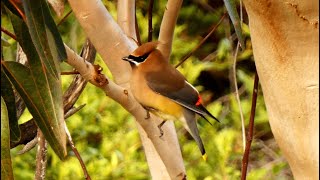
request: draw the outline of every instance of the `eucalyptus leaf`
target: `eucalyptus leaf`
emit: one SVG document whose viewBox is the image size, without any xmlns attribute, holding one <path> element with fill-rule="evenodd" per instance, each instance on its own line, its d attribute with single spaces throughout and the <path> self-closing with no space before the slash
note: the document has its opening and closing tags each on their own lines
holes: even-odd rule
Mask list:
<svg viewBox="0 0 320 180">
<path fill-rule="evenodd" d="M 9 180 L 13 180 L 13 175 L 11 158 L 10 151 L 10 140 L 9 121 L 7 107 L 4 100 L 1 95 L 1 179 Z"/>
<path fill-rule="evenodd" d="M 243 35 L 241 26 L 241 22 L 237 11 L 236 4 L 235 0 L 223 0 L 227 10 L 232 22 L 235 29 L 236 34 L 240 43 L 242 49 L 245 49 L 245 45 Z"/>
<path fill-rule="evenodd" d="M 36 123 L 43 133 L 46 139 L 57 155 L 63 160 L 66 155 L 66 136 L 63 124 L 64 124 L 61 83 L 60 74 L 56 76 L 47 69 L 54 68 L 58 68 L 53 71 L 60 72 L 59 65 L 57 60 L 52 60 L 53 56 L 50 56 L 51 59 L 41 59 L 29 33 L 27 25 L 19 18 L 13 14 L 9 12 L 12 23 L 18 42 L 25 53 L 28 60 L 29 68 L 19 63 L 6 61 L 2 62 L 3 68 L 5 73 L 23 99 L 30 112 L 35 119 Z M 46 60 L 53 62 L 54 66 L 48 67 L 47 66 Z M 48 42 L 42 47 L 49 47 L 53 45 Z M 50 54 L 51 51 L 48 51 L 44 54 Z M 38 44 L 37 47 L 42 46 Z"/>
<path fill-rule="evenodd" d="M 23 0 L 23 6 L 25 11 L 26 19 L 27 26 L 28 26 L 32 41 L 38 53 L 41 60 L 45 64 L 49 71 L 55 78 L 59 79 L 60 74 L 59 67 L 59 61 L 66 59 L 66 54 L 63 42 L 55 24 L 50 13 L 47 2 L 44 0 L 35 1 L 29 0 Z"/>
<path fill-rule="evenodd" d="M 15 141 L 19 141 L 20 137 L 20 131 L 17 118 L 16 109 L 15 98 L 12 86 L 10 82 L 4 73 L 1 66 L 1 95 L 8 106 L 7 106 L 9 122 L 10 134 L 10 141 L 17 142 Z"/>
</svg>

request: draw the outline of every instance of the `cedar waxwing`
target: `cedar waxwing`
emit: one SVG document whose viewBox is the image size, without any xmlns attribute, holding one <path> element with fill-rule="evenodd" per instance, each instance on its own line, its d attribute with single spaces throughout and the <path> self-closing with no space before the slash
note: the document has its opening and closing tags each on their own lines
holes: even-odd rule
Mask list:
<svg viewBox="0 0 320 180">
<path fill-rule="evenodd" d="M 198 131 L 195 115 L 197 113 L 210 123 L 204 116 L 208 115 L 219 122 L 211 113 L 207 111 L 201 103 L 201 98 L 198 91 L 189 83 L 185 79 L 183 75 L 166 61 L 161 53 L 157 48 L 158 42 L 149 42 L 140 46 L 130 55 L 122 58 L 130 63 L 132 68 L 132 76 L 130 82 L 132 92 L 137 101 L 147 110 L 147 117 L 149 117 L 149 111 L 152 113 L 165 119 L 159 126 L 161 137 L 163 133 L 161 127 L 167 119 L 172 119 L 172 118 L 181 120 L 186 129 L 195 140 L 201 152 L 204 159 L 206 159 L 206 156 L 204 147 Z"/>
</svg>

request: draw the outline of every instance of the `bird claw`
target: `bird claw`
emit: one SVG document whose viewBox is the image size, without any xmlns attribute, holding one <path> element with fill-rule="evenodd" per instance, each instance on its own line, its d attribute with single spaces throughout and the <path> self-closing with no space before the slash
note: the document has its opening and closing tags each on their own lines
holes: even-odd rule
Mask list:
<svg viewBox="0 0 320 180">
<path fill-rule="evenodd" d="M 161 138 L 162 137 L 164 133 L 162 129 L 162 127 L 166 121 L 167 120 L 163 120 L 158 126 L 159 130 L 160 130 L 160 134 L 159 138 Z"/>
<path fill-rule="evenodd" d="M 146 109 L 147 117 L 145 117 L 145 119 L 149 119 L 150 118 L 150 114 L 149 110 Z"/>
</svg>

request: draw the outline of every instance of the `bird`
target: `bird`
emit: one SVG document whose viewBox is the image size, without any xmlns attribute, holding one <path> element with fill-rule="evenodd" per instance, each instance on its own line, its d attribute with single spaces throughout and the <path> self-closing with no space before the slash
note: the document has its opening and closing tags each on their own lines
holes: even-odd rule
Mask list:
<svg viewBox="0 0 320 180">
<path fill-rule="evenodd" d="M 212 125 L 205 116 L 209 116 L 219 122 L 219 120 L 214 116 L 203 106 L 201 97 L 196 88 L 192 86 L 178 70 L 172 66 L 170 64 L 164 57 L 159 49 L 157 49 L 160 42 L 158 41 L 153 41 L 142 44 L 129 55 L 122 58 L 122 60 L 128 61 L 130 64 L 132 69 L 132 73 L 130 81 L 130 86 L 132 93 L 135 98 L 147 111 L 147 115 L 146 119 L 150 117 L 149 111 L 155 115 L 164 119 L 158 126 L 160 133 L 160 138 L 163 134 L 163 130 L 161 128 L 168 119 L 173 120 L 180 120 L 185 128 L 190 134 L 196 142 L 200 150 L 203 159 L 206 160 L 207 156 L 204 146 L 197 127 L 196 113 L 199 115 Z"/>
</svg>

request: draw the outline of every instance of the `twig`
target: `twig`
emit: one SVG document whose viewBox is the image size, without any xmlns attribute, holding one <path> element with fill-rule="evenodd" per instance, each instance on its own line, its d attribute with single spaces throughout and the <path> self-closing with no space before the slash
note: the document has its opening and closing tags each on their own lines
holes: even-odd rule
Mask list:
<svg viewBox="0 0 320 180">
<path fill-rule="evenodd" d="M 19 3 L 18 1 L 10 0 L 9 1 L 16 9 L 20 15 L 23 19 L 25 22 L 26 18 L 23 12 L 16 3 Z M 21 3 L 23 2 L 19 2 Z"/>
<path fill-rule="evenodd" d="M 68 112 L 66 112 L 64 116 L 65 120 L 74 114 L 82 109 L 86 104 L 83 104 L 78 107 L 74 107 L 70 108 Z"/>
<path fill-rule="evenodd" d="M 246 144 L 245 150 L 242 161 L 242 169 L 241 180 L 245 180 L 246 179 L 247 169 L 249 157 L 250 149 L 253 137 L 253 131 L 255 114 L 257 97 L 258 89 L 259 78 L 257 72 L 255 72 L 254 83 L 253 93 L 252 98 L 251 111 L 249 125 L 249 129 Z"/>
<path fill-rule="evenodd" d="M 64 75 L 72 75 L 79 74 L 79 72 L 75 71 L 71 71 L 73 72 L 62 72 L 59 74 Z"/>
<path fill-rule="evenodd" d="M 73 79 L 72 83 L 70 85 L 66 91 L 64 93 L 63 97 L 64 111 L 66 112 L 71 108 L 72 108 L 86 86 L 87 82 L 80 74 L 77 74 Z M 92 63 L 95 61 L 96 54 L 96 50 L 90 40 L 89 41 L 88 37 L 80 53 L 80 56 L 83 57 L 84 61 L 86 61 Z"/>
<path fill-rule="evenodd" d="M 15 40 L 16 40 L 16 36 L 2 27 L 1 26 L 1 31 Z"/>
<path fill-rule="evenodd" d="M 243 149 L 245 149 L 245 145 L 247 144 L 245 144 L 246 138 L 245 131 L 245 127 L 243 113 L 242 109 L 241 104 L 238 88 L 236 75 L 236 71 L 237 55 L 239 50 L 240 42 L 238 41 L 236 49 L 234 56 L 233 67 L 232 71 L 233 73 L 233 78 L 235 90 L 236 99 L 238 104 L 240 114 L 242 130 L 243 144 Z"/>
<path fill-rule="evenodd" d="M 72 138 L 68 129 L 66 125 L 66 123 L 64 123 L 65 127 L 66 134 L 68 138 L 68 141 L 72 149 L 75 154 L 75 155 L 79 161 L 84 173 L 85 179 L 87 180 L 91 180 L 91 178 L 88 173 L 85 165 L 81 157 L 74 144 Z"/>
<path fill-rule="evenodd" d="M 72 13 L 72 10 L 70 10 L 59 22 L 57 25 L 58 26 L 63 23 L 68 16 Z"/>
<path fill-rule="evenodd" d="M 150 0 L 149 4 L 148 13 L 148 42 L 151 42 L 152 40 L 152 34 L 153 30 L 152 23 L 152 15 L 154 0 Z"/>
<path fill-rule="evenodd" d="M 21 150 L 16 154 L 21 155 L 29 151 L 35 147 L 37 145 L 38 141 L 38 137 L 35 137 L 34 139 L 29 142 L 24 146 L 22 150 Z"/>
<path fill-rule="evenodd" d="M 18 152 L 19 155 L 23 154 L 29 151 L 35 147 L 38 143 L 38 137 L 35 137 L 31 135 L 27 137 L 33 137 L 35 138 L 30 141 L 23 141 L 19 140 L 20 144 L 24 144 L 21 142 L 26 142 L 26 144 L 23 148 L 23 149 Z M 64 115 L 64 118 L 65 120 L 74 114 L 82 109 L 86 104 L 84 104 L 77 107 L 73 107 L 68 110 Z M 25 123 L 28 123 L 26 124 L 32 123 L 35 125 L 30 128 L 32 128 L 31 131 L 34 131 L 32 130 L 38 127 L 34 124 L 34 120 L 32 119 Z M 25 130 L 19 126 L 19 127 L 23 133 Z M 37 129 L 35 132 L 36 135 L 37 131 Z M 16 146 L 19 145 L 18 143 Z M 24 137 L 23 135 L 22 137 Z M 11 148 L 13 148 L 12 146 Z"/>
<path fill-rule="evenodd" d="M 209 38 L 216 29 L 219 26 L 226 15 L 228 13 L 224 13 L 222 17 L 221 17 L 219 21 L 213 28 L 206 36 L 206 37 L 202 39 L 200 43 L 194 48 L 193 47 L 192 51 L 185 56 L 184 57 L 175 67 L 176 68 L 180 66 L 182 64 L 192 55 L 193 55 L 194 52 L 200 48 L 200 46 L 202 46 L 205 41 Z"/>
<path fill-rule="evenodd" d="M 10 149 L 11 149 L 21 144 L 26 144 L 31 141 L 36 137 L 37 133 L 37 126 L 34 120 L 30 120 L 24 123 L 19 125 L 19 128 L 21 132 L 21 136 L 19 141 L 17 142 L 10 141 Z"/>
<path fill-rule="evenodd" d="M 43 134 L 39 128 L 38 130 L 38 149 L 36 157 L 36 165 L 35 180 L 44 180 L 45 178 L 46 169 L 47 159 L 47 143 Z"/>
<path fill-rule="evenodd" d="M 87 83 L 87 81 L 79 75 L 76 75 L 67 90 L 65 91 L 63 96 L 64 112 L 68 112 L 65 115 L 65 120 L 68 113 L 69 115 L 69 111 L 74 105 L 77 100 L 81 94 Z M 26 144 L 31 141 L 36 137 L 37 131 L 37 125 L 36 125 L 34 120 L 32 119 L 18 126 L 21 131 L 21 137 L 19 141 L 20 142 L 10 142 L 10 147 L 11 149 L 21 144 Z M 89 40 L 87 39 L 80 54 L 81 54 L 85 61 L 87 61 L 93 63 L 95 59 L 96 52 L 93 46 Z M 75 109 L 79 109 L 81 107 L 79 107 Z"/>
<path fill-rule="evenodd" d="M 141 41 L 139 30 L 139 28 L 136 15 L 136 5 L 135 8 L 135 30 L 137 41 L 138 46 L 140 46 L 142 44 Z"/>
</svg>

